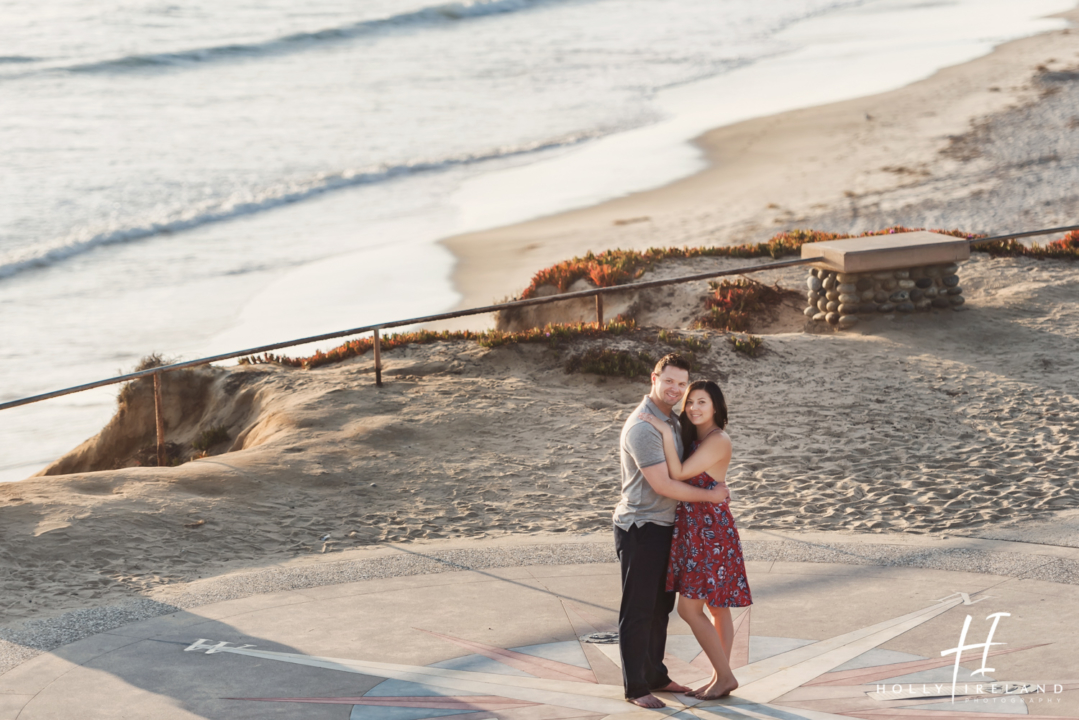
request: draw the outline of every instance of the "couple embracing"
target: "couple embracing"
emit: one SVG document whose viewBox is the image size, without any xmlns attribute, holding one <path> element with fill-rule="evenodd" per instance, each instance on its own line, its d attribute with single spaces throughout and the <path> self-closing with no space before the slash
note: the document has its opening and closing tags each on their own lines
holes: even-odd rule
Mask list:
<svg viewBox="0 0 1079 720">
<path fill-rule="evenodd" d="M 712 381 L 689 382 L 690 365 L 684 358 L 672 353 L 659 360 L 651 375 L 651 390 L 626 421 L 621 434 L 622 491 L 613 517 L 616 549 L 621 564 L 622 596 L 619 618 L 619 640 L 626 700 L 644 708 L 664 707 L 653 691 L 685 693 L 704 700 L 727 695 L 738 686 L 729 664 L 734 632 L 730 609 L 752 604 L 738 533 L 729 506 L 725 476 L 731 457 L 731 440 L 723 430 L 727 422 L 727 407 L 721 389 Z M 668 618 L 678 594 L 678 614 L 686 621 L 715 670 L 710 681 L 694 691 L 670 679 L 664 660 Z M 672 413 L 681 404 L 680 417 Z"/>
</svg>

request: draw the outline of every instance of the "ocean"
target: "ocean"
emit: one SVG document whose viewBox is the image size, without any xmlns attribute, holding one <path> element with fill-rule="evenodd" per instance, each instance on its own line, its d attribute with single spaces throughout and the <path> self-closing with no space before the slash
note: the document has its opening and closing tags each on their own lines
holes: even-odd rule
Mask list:
<svg viewBox="0 0 1079 720">
<path fill-rule="evenodd" d="M 514 222 L 665 184 L 702 168 L 702 157 L 687 141 L 711 127 L 761 115 L 889 90 L 983 54 L 1000 42 L 1064 26 L 1046 15 L 1072 8 L 1073 0 L 485 0 L 437 4 L 425 0 L 174 2 L 168 0 L 0 2 L 0 402 L 115 375 L 151 352 L 186 358 L 450 309 L 459 299 L 449 279 L 454 259 L 437 241 L 452 234 Z M 21 480 L 98 431 L 115 410 L 115 387 L 0 412 L 0 481 Z"/>
</svg>

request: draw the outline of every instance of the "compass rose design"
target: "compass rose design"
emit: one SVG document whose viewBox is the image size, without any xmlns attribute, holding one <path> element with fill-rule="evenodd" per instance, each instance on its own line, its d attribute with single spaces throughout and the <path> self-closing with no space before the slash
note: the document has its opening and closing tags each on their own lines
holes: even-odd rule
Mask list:
<svg viewBox="0 0 1079 720">
<path fill-rule="evenodd" d="M 876 649 L 881 645 L 962 604 L 970 604 L 968 596 L 960 594 L 913 612 L 817 642 L 753 637 L 766 651 L 751 661 L 750 610 L 736 618 L 731 664 L 741 686 L 729 697 L 704 702 L 681 694 L 656 693 L 668 706 L 652 711 L 624 702 L 618 644 L 592 644 L 587 637 L 614 629 L 563 598 L 566 617 L 581 640 L 507 649 L 428 630 L 416 629 L 468 650 L 468 655 L 432 665 L 418 666 L 277 652 L 201 639 L 186 647 L 186 652 L 226 653 L 382 678 L 383 682 L 359 697 L 295 697 L 227 698 L 240 701 L 352 705 L 350 720 L 423 720 L 448 717 L 454 720 L 646 720 L 666 716 L 682 720 L 852 720 L 1014 720 L 1017 713 L 1031 720 L 1059 720 L 1059 716 L 1028 715 L 1022 702 L 1000 707 L 1005 712 L 986 712 L 986 706 L 951 701 L 953 656 L 925 658 Z M 710 677 L 712 668 L 692 636 L 671 635 L 666 660 L 672 678 L 687 684 Z M 956 699 L 986 698 L 994 694 L 992 679 L 958 684 Z M 989 656 L 1022 651 L 1036 646 L 996 649 Z M 944 672 L 948 679 L 941 690 L 943 679 L 929 671 Z M 1079 683 L 1066 683 L 1064 690 L 1079 690 Z"/>
</svg>

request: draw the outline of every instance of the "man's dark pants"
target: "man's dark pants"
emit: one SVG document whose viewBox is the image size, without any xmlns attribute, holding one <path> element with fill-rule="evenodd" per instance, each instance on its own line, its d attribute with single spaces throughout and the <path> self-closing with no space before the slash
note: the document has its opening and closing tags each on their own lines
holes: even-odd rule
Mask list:
<svg viewBox="0 0 1079 720">
<path fill-rule="evenodd" d="M 619 618 L 619 639 L 626 699 L 642 697 L 669 684 L 671 680 L 663 663 L 669 615 L 674 607 L 676 593 L 664 591 L 673 531 L 673 527 L 644 522 L 641 526 L 634 525 L 627 531 L 615 526 L 615 548 L 621 564 L 622 594 Z"/>
</svg>

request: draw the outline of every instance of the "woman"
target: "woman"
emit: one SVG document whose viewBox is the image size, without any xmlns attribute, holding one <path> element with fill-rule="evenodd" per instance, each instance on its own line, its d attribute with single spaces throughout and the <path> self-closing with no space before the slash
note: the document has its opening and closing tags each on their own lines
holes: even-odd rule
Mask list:
<svg viewBox="0 0 1079 720">
<path fill-rule="evenodd" d="M 729 499 L 721 503 L 678 503 L 666 589 L 679 592 L 678 613 L 688 625 L 715 669 L 711 681 L 691 694 L 701 699 L 713 699 L 727 695 L 739 686 L 728 663 L 734 639 L 730 607 L 747 607 L 752 604 L 738 532 L 729 509 Z M 669 425 L 645 412 L 640 416 L 661 432 L 670 477 L 705 489 L 724 483 L 732 451 L 731 439 L 724 431 L 727 421 L 727 408 L 721 389 L 713 381 L 695 381 L 686 388 L 680 420 L 687 456 L 684 462 L 679 458 L 673 432 Z M 711 617 L 711 622 L 703 609 L 706 603 Z"/>
</svg>

